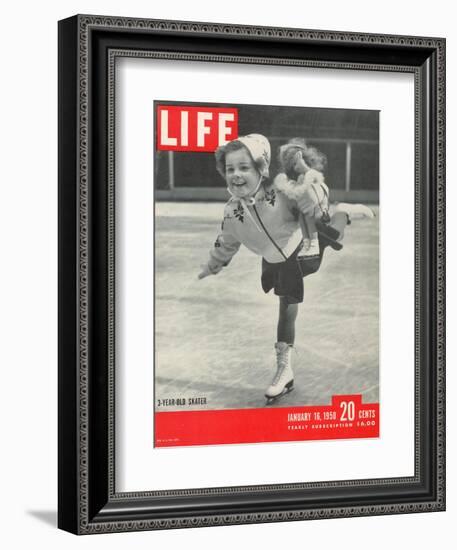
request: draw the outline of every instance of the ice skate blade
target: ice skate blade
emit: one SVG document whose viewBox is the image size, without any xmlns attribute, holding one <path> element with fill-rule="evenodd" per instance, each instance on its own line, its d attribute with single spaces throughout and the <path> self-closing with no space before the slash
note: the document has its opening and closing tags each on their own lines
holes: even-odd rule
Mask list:
<svg viewBox="0 0 457 550">
<path fill-rule="evenodd" d="M 282 392 L 276 396 L 271 397 L 266 395 L 265 394 L 266 400 L 265 406 L 266 405 L 267 406 L 277 401 L 284 396 L 289 393 L 294 389 L 293 382 L 294 381 L 292 381 L 287 384 Z"/>
</svg>

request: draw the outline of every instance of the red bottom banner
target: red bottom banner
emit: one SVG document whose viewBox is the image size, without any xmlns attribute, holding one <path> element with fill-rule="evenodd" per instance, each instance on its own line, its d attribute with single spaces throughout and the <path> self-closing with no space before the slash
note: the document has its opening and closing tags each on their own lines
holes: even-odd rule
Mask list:
<svg viewBox="0 0 457 550">
<path fill-rule="evenodd" d="M 379 403 L 362 404 L 362 395 L 338 395 L 332 397 L 331 405 L 317 406 L 273 408 L 210 410 L 159 412 L 155 414 L 155 447 L 162 447 L 230 444 L 296 441 L 379 437 Z"/>
</svg>

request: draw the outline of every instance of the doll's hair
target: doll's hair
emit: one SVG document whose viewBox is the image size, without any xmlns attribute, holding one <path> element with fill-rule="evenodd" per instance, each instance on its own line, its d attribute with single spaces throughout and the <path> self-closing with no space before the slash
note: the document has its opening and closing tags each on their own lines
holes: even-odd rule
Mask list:
<svg viewBox="0 0 457 550">
<path fill-rule="evenodd" d="M 290 179 L 296 179 L 297 175 L 294 169 L 295 159 L 295 155 L 300 150 L 306 163 L 309 167 L 318 171 L 324 173 L 327 167 L 327 159 L 326 155 L 313 146 L 309 146 L 303 138 L 293 138 L 286 144 L 280 147 L 279 152 L 279 161 L 283 170 Z"/>
</svg>

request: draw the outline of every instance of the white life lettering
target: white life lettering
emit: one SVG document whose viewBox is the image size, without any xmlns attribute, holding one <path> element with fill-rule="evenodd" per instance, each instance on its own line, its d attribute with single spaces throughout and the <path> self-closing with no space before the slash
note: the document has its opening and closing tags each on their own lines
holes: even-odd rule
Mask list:
<svg viewBox="0 0 457 550">
<path fill-rule="evenodd" d="M 227 122 L 233 122 L 235 117 L 233 113 L 219 113 L 219 127 L 218 140 L 219 146 L 225 145 L 229 141 L 225 138 L 231 133 L 231 129 L 227 127 Z"/>
<path fill-rule="evenodd" d="M 168 111 L 164 109 L 161 112 L 161 145 L 172 146 L 177 146 L 177 138 L 169 137 L 168 132 Z"/>
<path fill-rule="evenodd" d="M 188 146 L 188 129 L 189 115 L 188 111 L 182 111 L 181 114 L 181 146 Z"/>
<path fill-rule="evenodd" d="M 213 119 L 213 114 L 206 112 L 198 112 L 197 117 L 197 147 L 205 147 L 205 136 L 210 134 L 211 130 L 205 123 Z"/>
</svg>

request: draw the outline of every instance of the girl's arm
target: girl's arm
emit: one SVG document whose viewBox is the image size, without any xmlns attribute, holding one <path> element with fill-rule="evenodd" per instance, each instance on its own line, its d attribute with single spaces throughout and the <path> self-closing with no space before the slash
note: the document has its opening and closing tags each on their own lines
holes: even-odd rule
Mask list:
<svg viewBox="0 0 457 550">
<path fill-rule="evenodd" d="M 222 229 L 222 233 L 217 238 L 209 255 L 209 259 L 206 265 L 202 266 L 202 271 L 199 275 L 199 279 L 203 278 L 209 275 L 214 275 L 220 272 L 224 266 L 227 266 L 240 247 L 241 243 L 225 228 L 223 222 Z"/>
</svg>

